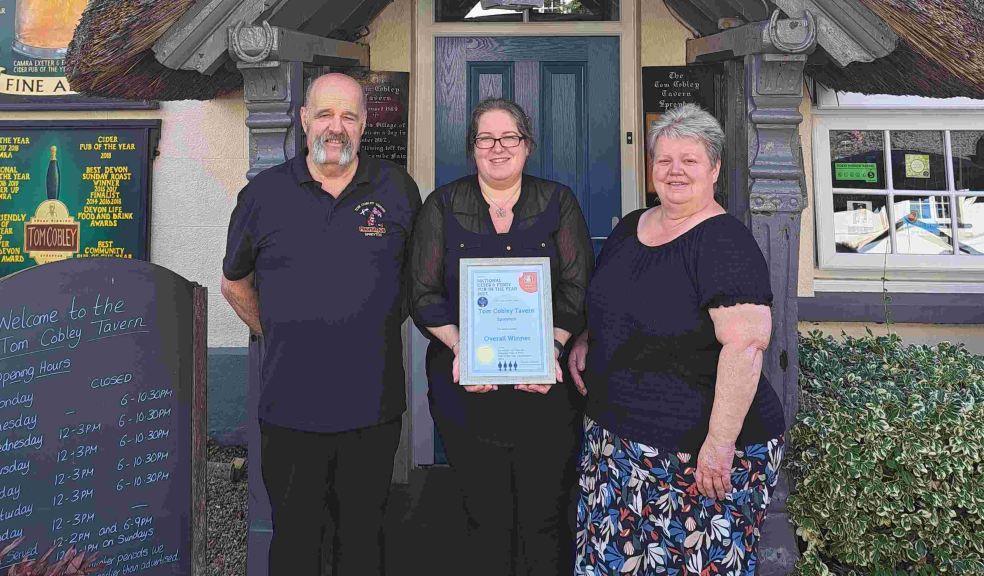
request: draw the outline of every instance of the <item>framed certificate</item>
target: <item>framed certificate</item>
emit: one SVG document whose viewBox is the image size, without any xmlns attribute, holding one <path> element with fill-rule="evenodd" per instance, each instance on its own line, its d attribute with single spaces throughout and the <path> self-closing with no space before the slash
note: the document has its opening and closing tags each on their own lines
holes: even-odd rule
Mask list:
<svg viewBox="0 0 984 576">
<path fill-rule="evenodd" d="M 460 259 L 460 319 L 459 383 L 464 386 L 479 385 L 552 384 L 556 382 L 553 339 L 552 296 L 549 257 Z"/>
</svg>

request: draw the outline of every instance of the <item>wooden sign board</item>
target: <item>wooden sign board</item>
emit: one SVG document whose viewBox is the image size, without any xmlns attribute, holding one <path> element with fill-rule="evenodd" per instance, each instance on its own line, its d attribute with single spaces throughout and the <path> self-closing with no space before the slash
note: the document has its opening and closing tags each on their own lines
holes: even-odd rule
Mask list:
<svg viewBox="0 0 984 576">
<path fill-rule="evenodd" d="M 367 96 L 368 111 L 366 128 L 361 141 L 361 150 L 371 157 L 390 160 L 406 168 L 408 159 L 409 87 L 409 73 L 380 71 L 358 72 L 349 72 L 360 81 Z"/>
<path fill-rule="evenodd" d="M 161 267 L 145 262 L 112 258 L 68 259 L 33 268 L 0 280 L 0 427 L 4 429 L 0 446 L 0 549 L 21 536 L 25 539 L 15 552 L 0 560 L 0 574 L 23 557 L 37 557 L 54 545 L 56 558 L 71 546 L 107 561 L 100 575 L 205 576 L 206 290 Z"/>
<path fill-rule="evenodd" d="M 0 121 L 0 278 L 35 265 L 64 259 L 105 256 L 149 260 L 150 201 L 152 163 L 160 133 L 160 120 L 143 121 L 35 121 Z"/>
<path fill-rule="evenodd" d="M 717 65 L 693 65 L 687 66 L 642 67 L 643 93 L 643 103 L 645 127 L 644 134 L 648 134 L 650 127 L 669 109 L 683 103 L 696 103 L 714 115 L 716 108 L 715 74 L 720 70 Z M 653 206 L 656 200 L 655 189 L 652 182 L 649 143 L 646 137 L 646 206 Z"/>
</svg>

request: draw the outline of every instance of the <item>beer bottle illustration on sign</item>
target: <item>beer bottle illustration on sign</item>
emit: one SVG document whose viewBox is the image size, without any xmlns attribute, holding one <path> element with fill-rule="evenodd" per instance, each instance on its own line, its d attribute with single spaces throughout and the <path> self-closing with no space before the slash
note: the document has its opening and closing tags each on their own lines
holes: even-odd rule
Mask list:
<svg viewBox="0 0 984 576">
<path fill-rule="evenodd" d="M 57 146 L 51 146 L 51 154 L 47 170 L 46 181 L 47 198 L 50 200 L 57 200 L 60 192 L 60 185 L 57 158 Z"/>
<path fill-rule="evenodd" d="M 39 264 L 63 260 L 74 256 L 79 250 L 79 239 L 80 225 L 72 218 L 66 205 L 59 200 L 60 190 L 60 179 L 57 156 L 57 146 L 51 146 L 46 179 L 47 200 L 43 200 L 39 205 L 34 216 L 24 225 L 25 241 L 25 252 Z"/>
</svg>

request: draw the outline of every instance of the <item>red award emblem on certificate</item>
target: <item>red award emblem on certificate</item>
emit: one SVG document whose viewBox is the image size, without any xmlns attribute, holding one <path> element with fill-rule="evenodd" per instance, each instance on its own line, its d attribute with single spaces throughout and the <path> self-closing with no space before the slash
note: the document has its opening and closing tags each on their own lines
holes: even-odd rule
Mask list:
<svg viewBox="0 0 984 576">
<path fill-rule="evenodd" d="M 523 272 L 519 279 L 519 285 L 522 290 L 528 293 L 536 293 L 538 289 L 538 280 L 536 272 Z"/>
</svg>

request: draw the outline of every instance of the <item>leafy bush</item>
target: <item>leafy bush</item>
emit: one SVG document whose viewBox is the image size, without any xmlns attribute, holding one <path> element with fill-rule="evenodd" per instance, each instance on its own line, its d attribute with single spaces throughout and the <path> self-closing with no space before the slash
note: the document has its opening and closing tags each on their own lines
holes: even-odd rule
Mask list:
<svg viewBox="0 0 984 576">
<path fill-rule="evenodd" d="M 793 444 L 788 467 L 796 485 L 787 507 L 807 548 L 797 568 L 799 575 L 844 574 L 984 574 L 984 359 L 955 344 L 943 343 L 936 346 L 904 346 L 898 336 L 847 338 L 841 343 L 816 331 L 800 338 L 800 411 L 791 435 Z"/>
<path fill-rule="evenodd" d="M 10 566 L 7 576 L 85 576 L 93 574 L 104 568 L 103 562 L 95 562 L 95 555 L 87 557 L 85 553 L 77 553 L 73 545 L 68 549 L 63 557 L 52 565 L 47 564 L 49 559 L 55 548 L 51 548 L 41 558 L 33 560 L 25 558 L 19 562 Z M 22 535 L 0 551 L 0 560 L 10 553 L 24 540 Z"/>
</svg>

